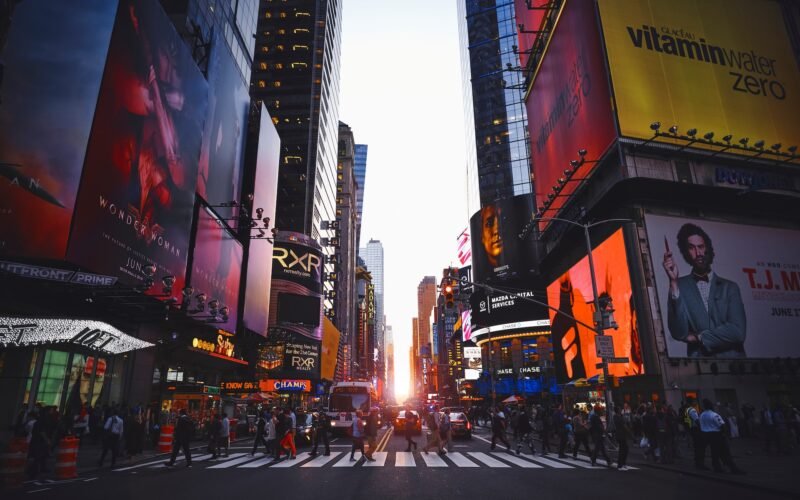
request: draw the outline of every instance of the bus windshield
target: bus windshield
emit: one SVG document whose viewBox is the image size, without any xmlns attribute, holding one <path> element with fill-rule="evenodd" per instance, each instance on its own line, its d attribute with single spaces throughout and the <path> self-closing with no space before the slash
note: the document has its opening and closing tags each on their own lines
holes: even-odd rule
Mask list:
<svg viewBox="0 0 800 500">
<path fill-rule="evenodd" d="M 334 412 L 354 412 L 359 409 L 363 411 L 368 412 L 370 408 L 370 397 L 368 393 L 338 393 L 334 392 L 330 398 L 329 407 L 329 411 Z"/>
</svg>

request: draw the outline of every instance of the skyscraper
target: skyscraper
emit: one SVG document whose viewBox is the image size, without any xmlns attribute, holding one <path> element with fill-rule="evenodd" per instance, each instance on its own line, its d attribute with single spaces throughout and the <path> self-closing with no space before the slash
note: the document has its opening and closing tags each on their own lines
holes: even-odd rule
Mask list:
<svg viewBox="0 0 800 500">
<path fill-rule="evenodd" d="M 383 359 L 384 347 L 384 254 L 382 243 L 378 240 L 370 239 L 366 246 L 359 250 L 359 255 L 365 262 L 368 270 L 372 276 L 372 281 L 375 287 L 376 322 L 375 327 L 377 347 L 379 351 L 379 358 Z"/>
<path fill-rule="evenodd" d="M 517 30 L 513 0 L 458 0 L 462 57 L 462 73 L 465 100 L 471 92 L 471 102 L 465 103 L 466 123 L 475 127 L 467 133 L 468 140 L 474 138 L 475 152 L 475 163 L 469 153 L 467 168 L 478 170 L 468 173 L 468 192 L 474 201 L 474 184 L 476 180 L 481 207 L 496 200 L 531 192 L 530 157 L 526 109 L 524 103 L 523 75 L 519 69 L 519 56 L 517 52 Z"/>
<path fill-rule="evenodd" d="M 386 395 L 385 399 L 390 402 L 394 401 L 395 397 L 394 382 L 395 384 L 394 361 L 394 355 L 395 351 L 394 338 L 392 326 L 386 323 L 385 316 L 384 318 L 385 331 L 384 333 L 386 369 Z"/>
<path fill-rule="evenodd" d="M 417 348 L 416 354 L 419 358 L 419 365 L 417 369 L 419 380 L 423 379 L 422 372 L 425 364 L 424 359 L 430 364 L 432 339 L 431 332 L 431 314 L 436 303 L 436 276 L 425 276 L 418 285 L 418 316 L 417 327 L 415 343 Z"/>
<path fill-rule="evenodd" d="M 357 184 L 357 241 L 360 246 L 360 233 L 363 211 L 363 202 L 364 198 L 367 163 L 368 145 L 364 144 L 355 144 L 355 150 L 354 171 Z"/>
</svg>

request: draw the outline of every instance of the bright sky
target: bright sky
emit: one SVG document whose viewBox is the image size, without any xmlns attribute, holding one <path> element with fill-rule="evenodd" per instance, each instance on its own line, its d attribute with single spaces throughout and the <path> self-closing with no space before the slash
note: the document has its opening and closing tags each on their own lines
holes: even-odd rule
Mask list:
<svg viewBox="0 0 800 500">
<path fill-rule="evenodd" d="M 408 391 L 412 317 L 417 315 L 417 285 L 425 275 L 441 276 L 442 269 L 456 262 L 457 237 L 467 225 L 464 129 L 462 102 L 456 0 L 408 0 L 399 3 L 382 0 L 344 0 L 340 119 L 352 127 L 356 142 L 369 145 L 361 244 L 372 238 L 382 241 L 385 253 L 385 314 L 395 336 L 395 390 L 401 403 Z"/>
</svg>

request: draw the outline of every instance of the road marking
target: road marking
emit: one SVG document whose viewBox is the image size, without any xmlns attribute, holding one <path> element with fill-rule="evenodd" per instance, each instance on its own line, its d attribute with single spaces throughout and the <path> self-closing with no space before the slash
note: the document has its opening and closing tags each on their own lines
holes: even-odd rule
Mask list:
<svg viewBox="0 0 800 500">
<path fill-rule="evenodd" d="M 462 454 L 458 452 L 451 452 L 447 454 L 447 458 L 454 462 L 456 466 L 461 467 L 479 467 L 479 465 L 473 462 L 467 458 Z"/>
<path fill-rule="evenodd" d="M 336 463 L 333 467 L 353 467 L 358 464 L 361 458 L 354 460 L 350 460 L 350 455 L 345 451 L 343 458 Z"/>
<path fill-rule="evenodd" d="M 332 452 L 329 456 L 321 455 L 316 457 L 310 461 L 302 465 L 301 467 L 321 467 L 334 459 L 342 453 L 340 452 Z"/>
<path fill-rule="evenodd" d="M 522 453 L 521 456 L 529 460 L 554 468 L 569 469 L 574 468 L 571 466 L 557 461 L 542 457 Z"/>
<path fill-rule="evenodd" d="M 263 458 L 253 461 L 240 466 L 239 468 L 256 468 L 270 463 L 275 460 L 273 455 L 265 455 Z"/>
<path fill-rule="evenodd" d="M 396 456 L 395 467 L 415 467 L 416 465 L 413 454 L 413 452 L 396 452 Z"/>
<path fill-rule="evenodd" d="M 286 468 L 293 467 L 297 465 L 310 457 L 310 452 L 303 452 L 297 455 L 296 459 L 286 459 L 270 467 L 273 468 Z"/>
<path fill-rule="evenodd" d="M 205 461 L 209 459 L 214 456 L 211 454 L 207 454 L 205 455 L 201 455 L 197 457 L 192 457 L 192 463 Z M 149 467 L 150 469 L 167 468 L 167 466 L 163 462 L 156 465 Z M 176 460 L 176 464 L 182 463 L 185 459 L 182 457 Z M 124 468 L 120 470 L 125 470 Z"/>
<path fill-rule="evenodd" d="M 500 459 L 511 463 L 524 468 L 542 468 L 542 466 L 529 461 L 507 453 L 501 453 L 495 452 L 491 454 Z"/>
<path fill-rule="evenodd" d="M 492 468 L 509 468 L 511 467 L 507 464 L 499 461 L 482 452 L 468 452 L 468 455 L 475 459 Z"/>
<path fill-rule="evenodd" d="M 428 467 L 448 467 L 447 463 L 439 456 L 436 454 L 422 453 L 421 457 L 425 462 Z"/>
<path fill-rule="evenodd" d="M 586 462 L 590 464 L 591 462 L 590 458 L 585 456 L 586 455 L 579 454 L 577 458 L 578 461 Z M 628 465 L 627 466 L 628 468 L 632 470 L 638 470 L 638 468 Z"/>
<path fill-rule="evenodd" d="M 382 451 L 376 451 L 372 456 L 375 460 L 374 462 L 368 461 L 364 464 L 364 467 L 382 467 L 384 466 L 388 456 L 388 452 Z"/>
<path fill-rule="evenodd" d="M 219 464 L 208 467 L 208 469 L 217 469 L 228 468 L 233 467 L 253 460 L 256 458 L 248 454 L 240 453 L 242 454 L 238 454 L 231 455 L 231 459 Z M 238 455 L 238 458 L 234 456 L 234 455 Z M 263 454 L 260 456 L 264 456 Z"/>
<path fill-rule="evenodd" d="M 32 490 L 28 492 L 29 494 L 32 493 L 40 492 L 49 490 L 52 488 L 41 488 L 43 489 Z"/>
</svg>

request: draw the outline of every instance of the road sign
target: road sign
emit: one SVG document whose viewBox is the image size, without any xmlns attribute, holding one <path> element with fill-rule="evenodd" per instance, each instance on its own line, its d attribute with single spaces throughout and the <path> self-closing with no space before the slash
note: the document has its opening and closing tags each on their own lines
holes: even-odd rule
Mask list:
<svg viewBox="0 0 800 500">
<path fill-rule="evenodd" d="M 626 357 L 610 357 L 612 358 L 607 358 L 604 360 L 608 363 L 628 363 L 630 358 Z"/>
<path fill-rule="evenodd" d="M 609 336 L 596 335 L 595 337 L 596 355 L 601 358 L 614 358 L 614 353 L 613 338 Z"/>
</svg>

